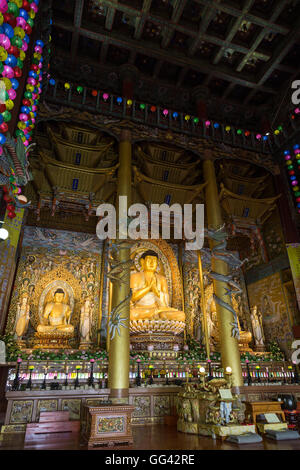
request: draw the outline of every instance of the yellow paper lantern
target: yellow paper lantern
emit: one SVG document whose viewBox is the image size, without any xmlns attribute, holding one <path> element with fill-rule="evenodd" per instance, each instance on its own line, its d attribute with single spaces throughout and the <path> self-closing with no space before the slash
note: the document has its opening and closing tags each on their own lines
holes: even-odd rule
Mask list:
<svg viewBox="0 0 300 470">
<path fill-rule="evenodd" d="M 25 52 L 22 50 L 20 52 L 19 58 L 20 56 L 20 60 L 24 61 L 26 56 Z"/>
<path fill-rule="evenodd" d="M 14 29 L 14 33 L 15 35 L 21 37 L 19 38 L 24 39 L 25 35 L 25 31 L 21 28 L 19 27 L 15 27 Z"/>
<path fill-rule="evenodd" d="M 0 13 L 0 25 L 2 25 L 4 20 L 2 13 Z"/>
<path fill-rule="evenodd" d="M 299 186 L 295 186 L 294 188 L 293 186 L 293 191 L 295 191 L 295 192 L 299 190 Z"/>
<path fill-rule="evenodd" d="M 41 54 L 39 53 L 34 53 L 33 55 L 35 59 L 40 60 L 41 58 Z"/>
<path fill-rule="evenodd" d="M 14 106 L 14 102 L 11 100 L 9 99 L 5 101 L 6 108 L 8 111 L 12 110 Z"/>
<path fill-rule="evenodd" d="M 277 130 L 274 131 L 274 134 L 277 135 L 281 132 L 277 129 Z"/>
<path fill-rule="evenodd" d="M 19 121 L 17 125 L 18 128 L 22 130 L 26 128 L 26 124 L 22 121 Z"/>
<path fill-rule="evenodd" d="M 231 128 L 230 126 L 226 126 L 225 129 L 226 132 L 228 132 L 232 129 Z"/>
<path fill-rule="evenodd" d="M 185 120 L 188 121 L 190 120 L 190 115 L 185 115 Z"/>
<path fill-rule="evenodd" d="M 34 11 L 32 10 L 30 10 L 29 13 L 28 12 L 30 18 L 33 19 L 34 19 L 36 15 Z"/>
<path fill-rule="evenodd" d="M 70 85 L 67 81 L 64 85 L 64 87 L 67 91 L 68 90 L 70 89 Z"/>
<path fill-rule="evenodd" d="M 4 82 L 6 90 L 8 90 L 12 88 L 12 86 L 11 82 L 8 78 L 4 77 L 3 76 L 0 80 L 2 80 Z"/>
<path fill-rule="evenodd" d="M 130 106 L 133 104 L 133 101 L 130 99 L 127 100 L 127 105 Z"/>
<path fill-rule="evenodd" d="M 8 54 L 6 50 L 1 46 L 0 47 L 0 61 L 4 62 L 7 58 Z"/>
<path fill-rule="evenodd" d="M 19 8 L 21 8 L 23 4 L 23 0 L 10 0 L 11 2 L 16 4 L 18 7 Z"/>
</svg>

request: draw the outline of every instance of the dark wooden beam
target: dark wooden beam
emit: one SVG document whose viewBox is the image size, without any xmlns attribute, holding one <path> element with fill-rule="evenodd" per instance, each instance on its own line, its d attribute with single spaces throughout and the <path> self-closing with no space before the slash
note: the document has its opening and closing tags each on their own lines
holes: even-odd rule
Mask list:
<svg viewBox="0 0 300 470">
<path fill-rule="evenodd" d="M 257 84 L 254 82 L 249 80 L 246 74 L 242 75 L 233 71 L 229 70 L 222 66 L 216 67 L 206 61 L 189 57 L 178 51 L 176 54 L 171 54 L 167 51 L 162 49 L 154 43 L 150 43 L 143 41 L 136 41 L 126 36 L 112 32 L 108 35 L 102 32 L 95 32 L 81 28 L 80 27 L 79 33 L 83 36 L 103 42 L 106 41 L 109 43 L 126 49 L 133 50 L 144 55 L 155 58 L 162 61 L 166 61 L 182 67 L 189 67 L 202 73 L 212 74 L 216 77 L 229 81 L 233 81 L 237 84 L 251 88 L 257 88 Z M 73 32 L 74 31 L 74 27 L 61 21 L 56 21 L 56 27 Z M 276 91 L 269 87 L 261 86 L 258 89 L 272 94 L 276 94 Z"/>
<path fill-rule="evenodd" d="M 284 38 L 275 51 L 273 51 L 273 59 L 268 63 L 264 66 L 260 77 L 258 82 L 258 86 L 264 86 L 264 84 L 273 72 L 277 67 L 294 44 L 296 40 L 296 37 L 300 27 L 300 19 L 299 17 L 293 28 L 288 35 Z M 249 94 L 244 103 L 246 104 L 251 100 L 255 93 L 255 89 L 249 93 Z"/>
<path fill-rule="evenodd" d="M 71 50 L 71 58 L 73 62 L 74 60 L 77 52 L 79 37 L 79 29 L 81 25 L 83 12 L 84 0 L 76 0 L 75 8 L 74 13 L 74 30 L 72 35 Z"/>
<path fill-rule="evenodd" d="M 157 61 L 156 65 L 155 65 L 153 74 L 153 78 L 157 78 L 160 72 L 162 66 L 164 62 L 163 60 L 158 60 L 160 61 Z"/>
<path fill-rule="evenodd" d="M 201 40 L 203 40 L 203 35 L 207 29 L 211 21 L 215 16 L 216 15 L 216 11 L 214 9 L 210 9 L 207 5 L 204 9 L 197 36 L 191 45 L 188 51 L 188 56 L 193 56 L 197 49 Z"/>
<path fill-rule="evenodd" d="M 200 33 L 199 31 L 190 29 L 185 26 L 178 24 L 173 24 L 170 20 L 166 20 L 158 16 L 148 13 L 147 15 L 147 19 L 155 24 L 159 24 L 165 31 L 172 30 L 172 35 L 174 30 L 182 33 L 188 36 L 192 39 L 197 39 L 209 42 L 216 45 L 221 47 L 224 46 L 224 40 L 215 36 L 207 34 L 204 32 Z M 117 9 L 125 13 L 129 16 L 136 18 L 136 22 L 138 23 L 142 15 L 141 11 L 123 4 L 117 4 Z M 232 43 L 226 47 L 230 47 L 236 51 L 245 54 L 249 51 L 249 48 L 238 44 Z M 115 3 L 111 0 L 101 0 L 102 5 L 109 7 L 116 7 Z M 265 53 L 258 53 L 257 57 L 262 60 L 266 61 L 270 59 L 270 55 Z M 205 28 L 206 19 L 203 23 L 203 32 Z M 212 9 L 208 8 L 208 12 Z M 212 16 L 216 15 L 212 12 Z M 60 23 L 59 20 L 56 24 Z"/>
<path fill-rule="evenodd" d="M 183 67 L 180 72 L 179 75 L 176 85 L 177 88 L 180 88 L 182 86 L 182 82 L 183 82 L 187 73 L 189 69 L 188 67 Z"/>
<path fill-rule="evenodd" d="M 107 13 L 105 23 L 105 29 L 109 31 L 113 30 L 112 29 L 116 11 L 117 3 L 118 5 L 118 0 L 114 0 L 113 3 L 114 3 L 116 7 L 109 7 Z"/>
<path fill-rule="evenodd" d="M 289 28 L 278 24 L 272 23 L 268 20 L 264 19 L 261 17 L 248 13 L 244 17 L 245 20 L 262 27 L 269 27 L 275 32 L 280 33 L 284 35 L 289 32 Z M 193 0 L 197 3 L 203 5 L 208 6 L 213 9 L 221 11 L 228 14 L 232 16 L 238 17 L 242 14 L 242 10 L 239 9 L 227 4 L 221 3 L 220 5 L 217 0 Z"/>
<path fill-rule="evenodd" d="M 100 56 L 100 61 L 103 65 L 106 61 L 107 53 L 108 52 L 109 44 L 106 40 L 102 42 Z"/>
<path fill-rule="evenodd" d="M 180 18 L 187 3 L 187 0 L 175 0 L 173 4 L 173 10 L 171 19 L 171 23 L 173 23 L 173 26 L 165 29 L 165 32 L 161 45 L 162 48 L 166 48 L 168 47 L 173 36 L 174 32 L 176 28 L 176 25 L 180 19 Z"/>
<path fill-rule="evenodd" d="M 240 72 L 255 52 L 259 45 L 261 43 L 268 33 L 272 32 L 271 28 L 265 27 L 264 27 L 262 31 L 258 34 L 251 47 L 249 51 L 244 57 L 239 64 L 236 69 L 239 73 Z M 281 13 L 282 11 L 286 6 L 289 1 L 290 0 L 281 0 L 277 5 L 270 19 L 270 23 L 274 23 Z"/>
<path fill-rule="evenodd" d="M 239 29 L 244 19 L 245 14 L 250 10 L 255 0 L 247 0 L 241 12 L 241 15 L 235 20 L 233 25 L 230 29 L 229 32 L 226 37 L 226 44 L 231 43 L 231 42 L 235 36 Z M 228 46 L 225 46 L 220 48 L 213 61 L 214 64 L 216 64 L 220 61 L 223 56 L 225 51 Z"/>
<path fill-rule="evenodd" d="M 142 11 L 142 15 L 137 17 L 136 20 L 134 38 L 139 40 L 141 38 L 144 26 L 147 20 L 150 9 L 151 8 L 152 0 L 144 0 L 143 3 Z"/>
</svg>

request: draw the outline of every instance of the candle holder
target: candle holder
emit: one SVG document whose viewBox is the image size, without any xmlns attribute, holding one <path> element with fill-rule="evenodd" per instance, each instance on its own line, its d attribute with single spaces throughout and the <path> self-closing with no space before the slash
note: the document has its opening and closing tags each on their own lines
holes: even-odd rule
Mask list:
<svg viewBox="0 0 300 470">
<path fill-rule="evenodd" d="M 93 387 L 93 389 L 95 385 L 94 382 L 94 377 L 93 373 L 94 367 L 94 361 L 95 363 L 94 359 L 91 359 L 90 362 L 91 367 L 90 372 L 90 374 L 88 380 L 88 385 Z"/>
<path fill-rule="evenodd" d="M 283 383 L 286 384 L 287 383 L 286 376 L 284 369 L 285 368 L 282 368 L 283 378 Z"/>
<path fill-rule="evenodd" d="M 76 366 L 76 377 L 74 385 L 75 390 L 76 389 L 80 387 L 79 376 L 78 378 L 79 371 L 81 368 L 80 366 Z"/>
<path fill-rule="evenodd" d="M 232 384 L 232 371 L 231 367 L 226 367 L 224 374 L 226 380 L 228 384 L 228 387 L 231 388 Z"/>
<path fill-rule="evenodd" d="M 296 363 L 293 363 L 294 368 L 294 372 L 293 383 L 298 384 L 299 382 L 299 377 L 298 368 Z"/>
<path fill-rule="evenodd" d="M 138 387 L 141 386 L 141 382 L 140 367 L 140 359 L 137 359 L 137 376 L 135 380 L 135 382 Z"/>
<path fill-rule="evenodd" d="M 244 361 L 246 362 L 247 372 L 247 382 L 248 386 L 251 386 L 252 384 L 252 378 L 250 372 L 249 366 L 249 362 L 248 360 Z"/>
<path fill-rule="evenodd" d="M 200 368 L 199 366 L 200 382 L 203 385 L 201 386 L 205 386 L 205 377 L 206 373 L 205 368 L 201 366 Z"/>
<path fill-rule="evenodd" d="M 35 366 L 29 366 L 29 377 L 28 381 L 26 385 L 26 389 L 30 389 L 31 391 L 32 387 L 32 374 L 34 367 Z"/>
<path fill-rule="evenodd" d="M 66 387 L 68 386 L 68 370 L 66 367 L 65 374 L 65 380 L 63 385 Z"/>
<path fill-rule="evenodd" d="M 165 368 L 166 376 L 165 386 L 166 385 L 170 385 L 168 374 L 169 374 L 169 370 Z"/>
<path fill-rule="evenodd" d="M 12 387 L 12 390 L 15 391 L 19 390 L 20 382 L 19 376 L 20 366 L 22 362 L 22 359 L 20 358 L 17 359 L 17 364 L 15 376 Z"/>
<path fill-rule="evenodd" d="M 260 383 L 261 383 L 261 380 L 259 372 L 260 368 L 260 366 L 256 366 L 257 374 L 257 382 Z"/>
<path fill-rule="evenodd" d="M 212 374 L 211 360 L 209 358 L 207 361 L 209 369 L 208 381 L 212 380 L 214 378 Z"/>
<path fill-rule="evenodd" d="M 47 368 L 45 368 L 44 374 L 44 378 L 43 382 L 41 386 L 41 390 L 45 390 L 46 388 L 46 382 L 47 372 Z"/>
<path fill-rule="evenodd" d="M 153 367 L 151 364 L 149 367 L 150 371 L 149 384 L 150 385 L 152 385 L 154 383 L 153 376 Z"/>
<path fill-rule="evenodd" d="M 290 378 L 290 382 L 291 384 L 294 383 L 294 379 L 293 372 L 292 373 L 293 368 L 290 364 L 288 367 L 288 369 L 291 375 Z"/>
</svg>

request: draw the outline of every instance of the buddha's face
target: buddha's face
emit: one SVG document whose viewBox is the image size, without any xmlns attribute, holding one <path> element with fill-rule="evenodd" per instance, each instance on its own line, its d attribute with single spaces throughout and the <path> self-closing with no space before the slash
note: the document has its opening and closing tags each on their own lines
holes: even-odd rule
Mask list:
<svg viewBox="0 0 300 470">
<path fill-rule="evenodd" d="M 54 297 L 55 302 L 58 303 L 62 303 L 64 298 L 64 294 L 62 293 L 56 293 Z"/>
<path fill-rule="evenodd" d="M 158 262 L 158 261 L 157 257 L 153 256 L 146 256 L 144 260 L 143 258 L 141 261 L 142 266 L 145 272 L 146 271 L 155 272 L 157 268 Z"/>
</svg>

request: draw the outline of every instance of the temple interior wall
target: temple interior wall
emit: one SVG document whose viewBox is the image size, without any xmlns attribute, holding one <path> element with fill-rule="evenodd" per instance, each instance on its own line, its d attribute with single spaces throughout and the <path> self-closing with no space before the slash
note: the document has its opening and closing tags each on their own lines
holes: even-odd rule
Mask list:
<svg viewBox="0 0 300 470">
<path fill-rule="evenodd" d="M 68 231 L 54 230 L 27 226 L 24 230 L 23 243 L 12 295 L 6 329 L 6 333 L 14 330 L 19 305 L 24 293 L 29 295 L 30 313 L 32 317 L 32 307 L 39 295 L 38 289 L 43 283 L 43 278 L 50 274 L 51 279 L 51 271 L 56 272 L 63 269 L 69 272 L 78 282 L 80 286 L 80 292 L 79 305 L 89 295 L 92 299 L 93 318 L 92 335 L 96 342 L 99 315 L 101 315 L 101 310 L 99 305 L 100 293 L 100 274 L 102 250 L 102 242 L 95 236 L 88 234 Z M 34 332 L 31 321 L 26 336 L 27 344 L 30 345 Z M 105 288 L 102 302 L 107 303 Z M 45 289 L 48 281 L 45 281 Z"/>
</svg>

